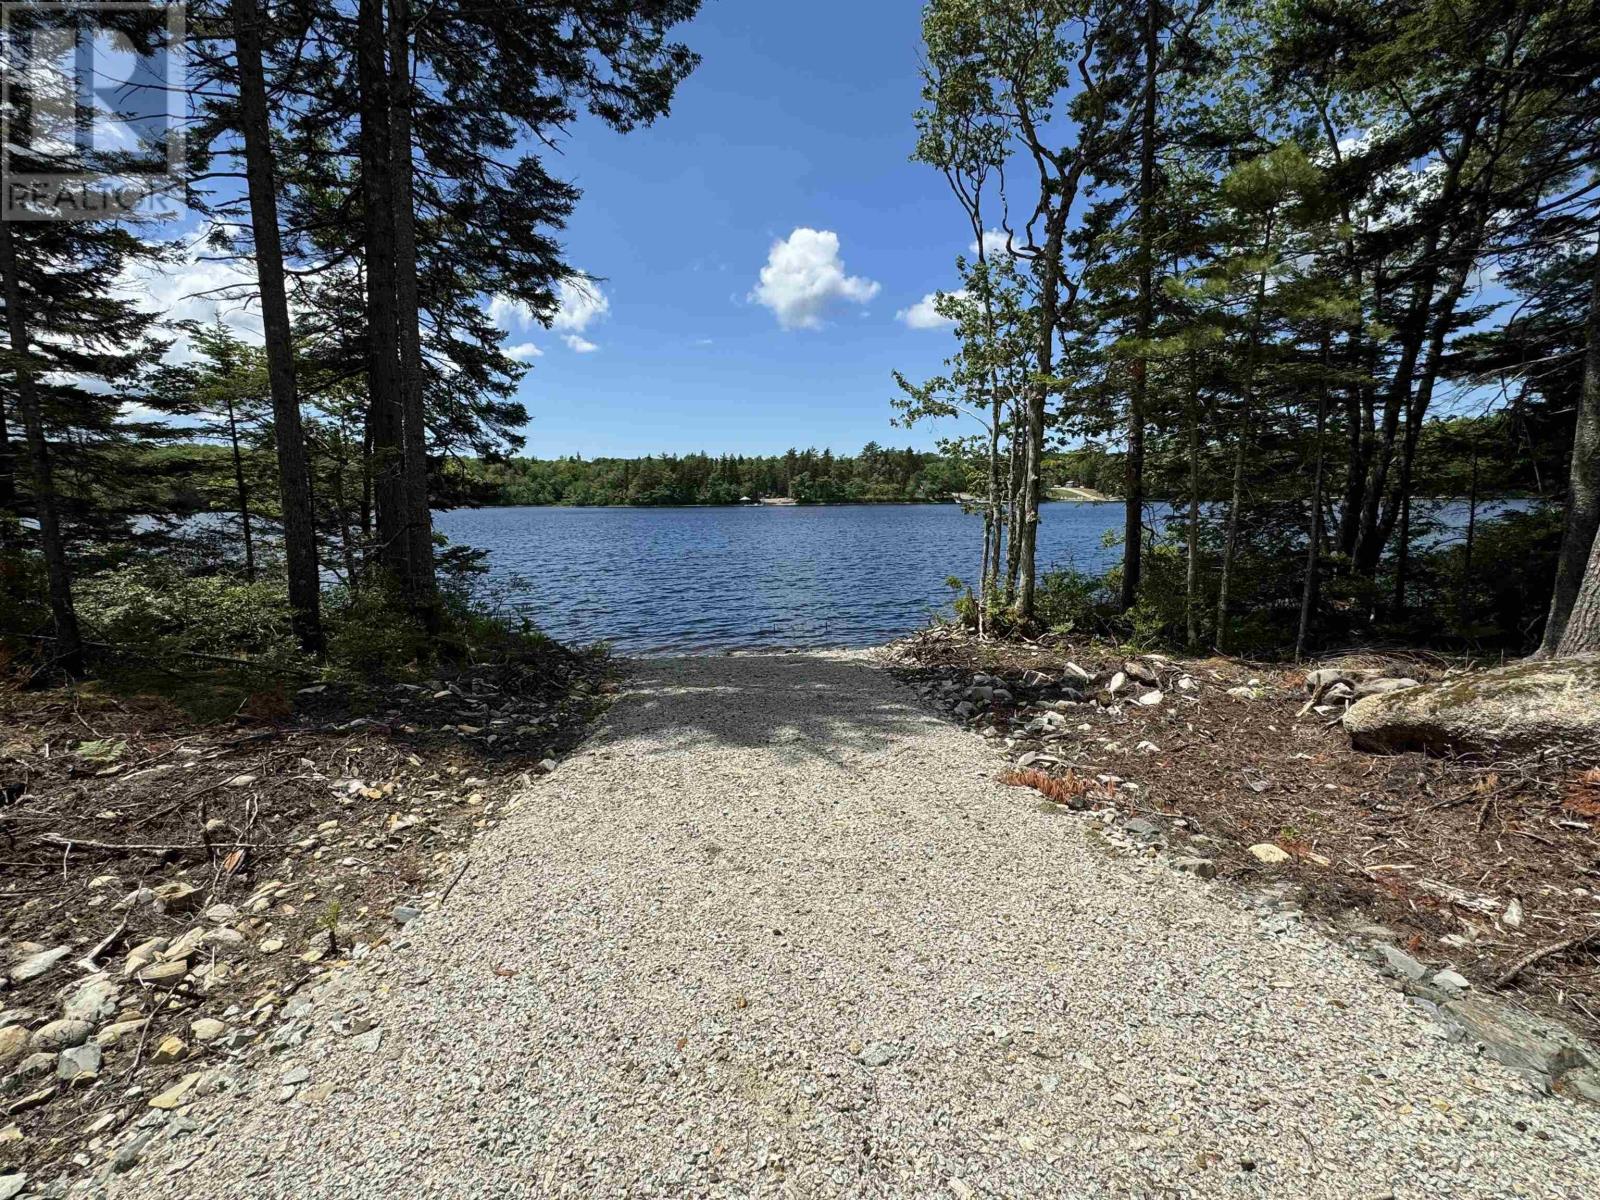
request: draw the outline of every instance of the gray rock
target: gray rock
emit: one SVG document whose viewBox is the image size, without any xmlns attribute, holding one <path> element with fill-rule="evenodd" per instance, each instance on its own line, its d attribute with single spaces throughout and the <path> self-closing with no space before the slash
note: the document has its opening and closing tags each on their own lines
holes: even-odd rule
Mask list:
<svg viewBox="0 0 1600 1200">
<path fill-rule="evenodd" d="M 0 1200 L 10 1200 L 20 1194 L 27 1183 L 29 1177 L 24 1173 L 0 1175 Z"/>
<path fill-rule="evenodd" d="M 1600 1068 L 1592 1067 L 1584 1067 L 1566 1072 L 1557 1083 L 1557 1090 L 1563 1094 L 1594 1104 L 1600 1104 Z"/>
<path fill-rule="evenodd" d="M 382 1038 L 382 1029 L 374 1028 L 350 1038 L 350 1045 L 355 1049 L 363 1053 L 374 1053 L 379 1049 Z"/>
<path fill-rule="evenodd" d="M 155 1129 L 145 1129 L 135 1134 L 117 1150 L 111 1161 L 111 1170 L 118 1173 L 128 1171 L 138 1164 L 146 1147 L 155 1135 Z"/>
<path fill-rule="evenodd" d="M 1161 840 L 1164 835 L 1164 830 L 1160 825 L 1153 821 L 1143 817 L 1135 817 L 1121 822 L 1121 828 L 1130 836 L 1145 842 L 1153 842 Z"/>
<path fill-rule="evenodd" d="M 1391 945 L 1380 944 L 1373 947 L 1381 970 L 1390 976 L 1412 982 L 1419 982 L 1427 975 L 1427 968 L 1412 956 Z"/>
<path fill-rule="evenodd" d="M 65 1018 L 48 1023 L 33 1033 L 31 1044 L 36 1051 L 58 1051 L 83 1044 L 94 1034 L 94 1025 L 86 1020 Z"/>
<path fill-rule="evenodd" d="M 59 946 L 52 949 L 42 951 L 25 958 L 11 967 L 8 973 L 10 979 L 16 983 L 28 982 L 45 974 L 70 953 L 70 948 L 66 946 Z"/>
<path fill-rule="evenodd" d="M 86 980 L 66 1002 L 63 1012 L 66 1018 L 98 1024 L 116 1015 L 119 987 L 108 977 L 103 975 Z"/>
<path fill-rule="evenodd" d="M 1174 869 L 1184 873 L 1191 874 L 1206 880 L 1214 879 L 1217 873 L 1215 861 L 1206 858 L 1190 856 L 1176 858 L 1173 862 Z"/>
<path fill-rule="evenodd" d="M 1590 1060 L 1591 1052 L 1577 1036 L 1557 1022 L 1476 997 L 1453 999 L 1442 1006 L 1447 1015 L 1463 1028 L 1469 1037 L 1481 1044 L 1486 1054 L 1509 1067 L 1556 1079 L 1569 1071 L 1594 1065 Z"/>
<path fill-rule="evenodd" d="M 67 1082 L 92 1080 L 98 1076 L 102 1055 L 101 1048 L 96 1044 L 91 1042 L 64 1050 L 60 1053 L 57 1063 L 57 1077 L 63 1081 Z"/>
<path fill-rule="evenodd" d="M 1418 680 L 1404 677 L 1399 678 L 1380 678 L 1367 680 L 1355 683 L 1350 689 L 1351 693 L 1358 698 L 1375 695 L 1384 695 L 1421 686 Z"/>
<path fill-rule="evenodd" d="M 309 1070 L 303 1066 L 296 1066 L 285 1070 L 280 1077 L 280 1082 L 286 1086 L 295 1086 L 306 1082 L 309 1078 Z"/>
<path fill-rule="evenodd" d="M 404 926 L 423 915 L 420 909 L 406 905 L 397 905 L 392 910 L 391 917 L 397 925 Z"/>
<path fill-rule="evenodd" d="M 1600 730 L 1600 655 L 1555 661 L 1522 662 L 1435 683 L 1360 699 L 1345 713 L 1344 726 L 1358 749 L 1393 751 L 1416 748 L 1440 751 L 1523 751 L 1558 745 L 1577 747 L 1594 743 Z"/>
<path fill-rule="evenodd" d="M 977 712 L 975 705 L 968 701 L 963 701 L 954 707 L 953 712 L 956 717 L 963 719 L 969 719 L 975 716 Z"/>
<path fill-rule="evenodd" d="M 893 1044 L 877 1042 L 869 1045 L 861 1052 L 860 1061 L 866 1066 L 876 1068 L 885 1066 L 894 1061 L 899 1055 L 899 1049 Z"/>
<path fill-rule="evenodd" d="M 1438 972 L 1433 975 L 1430 981 L 1433 986 L 1450 995 L 1458 996 L 1467 992 L 1471 986 L 1470 981 L 1453 970 L 1446 969 Z"/>
</svg>

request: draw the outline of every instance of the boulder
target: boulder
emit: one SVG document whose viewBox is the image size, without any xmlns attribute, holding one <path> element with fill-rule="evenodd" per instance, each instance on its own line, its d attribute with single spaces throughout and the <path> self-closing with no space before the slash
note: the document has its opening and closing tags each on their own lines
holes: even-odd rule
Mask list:
<svg viewBox="0 0 1600 1200">
<path fill-rule="evenodd" d="M 1444 752 L 1531 751 L 1559 744 L 1571 747 L 1600 741 L 1600 655 L 1547 662 L 1524 662 L 1357 700 L 1344 716 L 1344 725 L 1356 748 L 1384 752 L 1418 748 Z"/>
</svg>

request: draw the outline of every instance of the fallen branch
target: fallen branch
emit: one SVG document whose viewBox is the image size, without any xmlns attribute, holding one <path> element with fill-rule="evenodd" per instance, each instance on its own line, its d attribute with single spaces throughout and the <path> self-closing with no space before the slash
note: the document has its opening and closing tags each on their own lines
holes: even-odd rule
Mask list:
<svg viewBox="0 0 1600 1200">
<path fill-rule="evenodd" d="M 1584 948 L 1600 939 L 1600 929 L 1581 936 L 1550 944 L 1532 951 L 1513 963 L 1494 980 L 1494 986 L 1501 988 L 1506 987 L 1528 968 L 1547 958 L 1573 950 Z"/>
</svg>

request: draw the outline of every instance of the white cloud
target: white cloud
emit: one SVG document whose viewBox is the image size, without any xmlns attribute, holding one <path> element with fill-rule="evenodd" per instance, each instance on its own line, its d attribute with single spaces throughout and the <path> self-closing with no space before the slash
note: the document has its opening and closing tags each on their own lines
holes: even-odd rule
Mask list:
<svg viewBox="0 0 1600 1200">
<path fill-rule="evenodd" d="M 505 348 L 504 353 L 511 358 L 525 361 L 542 356 L 543 352 L 538 346 L 530 342 L 525 342 Z"/>
<path fill-rule="evenodd" d="M 986 257 L 1002 256 L 1008 254 L 1008 236 L 1003 230 L 995 229 L 984 230 L 982 242 Z M 979 242 L 975 241 L 968 246 L 969 253 L 977 254 Z"/>
<path fill-rule="evenodd" d="M 835 232 L 798 227 L 786 239 L 774 242 L 756 285 L 747 298 L 772 310 L 784 330 L 820 328 L 828 312 L 845 303 L 866 304 L 878 294 L 881 284 L 859 276 L 848 276 L 839 254 L 839 238 Z"/>
<path fill-rule="evenodd" d="M 609 314 L 609 300 L 596 283 L 579 279 L 558 281 L 556 291 L 557 307 L 548 324 L 549 328 L 577 333 L 585 331 L 589 325 Z M 547 326 L 525 302 L 497 293 L 491 298 L 488 308 L 490 319 L 508 332 L 526 331 Z"/>
<path fill-rule="evenodd" d="M 242 340 L 252 345 L 263 345 L 264 337 L 257 294 L 258 284 L 253 260 L 219 261 L 192 258 L 178 263 L 137 263 L 124 273 L 119 288 L 123 295 L 135 300 L 141 308 L 161 314 L 166 321 L 186 320 L 209 324 L 219 321 Z M 194 356 L 186 338 L 177 334 L 165 361 L 176 363 L 190 362 Z"/>
<path fill-rule="evenodd" d="M 564 335 L 563 340 L 572 351 L 582 354 L 592 353 L 599 348 L 595 343 L 587 340 L 576 334 Z"/>
<path fill-rule="evenodd" d="M 937 312 L 936 302 L 940 293 L 934 292 L 927 294 L 916 303 L 896 313 L 896 319 L 902 321 L 908 328 L 919 330 L 945 328 L 955 325 L 954 321 Z M 967 293 L 963 290 L 948 294 L 962 299 Z"/>
</svg>

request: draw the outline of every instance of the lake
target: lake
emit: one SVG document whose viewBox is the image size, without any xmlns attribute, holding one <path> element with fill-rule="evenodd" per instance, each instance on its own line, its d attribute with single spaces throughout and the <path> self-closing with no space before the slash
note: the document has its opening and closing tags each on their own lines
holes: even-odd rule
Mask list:
<svg viewBox="0 0 1600 1200">
<path fill-rule="evenodd" d="M 514 507 L 453 510 L 436 514 L 436 527 L 452 541 L 489 551 L 489 585 L 500 599 L 558 639 L 579 642 L 607 639 L 624 653 L 705 651 L 785 646 L 858 646 L 879 644 L 924 625 L 934 611 L 949 611 L 948 576 L 977 577 L 982 522 L 953 504 L 792 507 L 613 508 Z M 1041 569 L 1070 565 L 1089 572 L 1101 572 L 1120 559 L 1120 547 L 1105 547 L 1104 536 L 1122 529 L 1121 504 L 1052 502 L 1042 509 L 1038 554 Z"/>
</svg>

